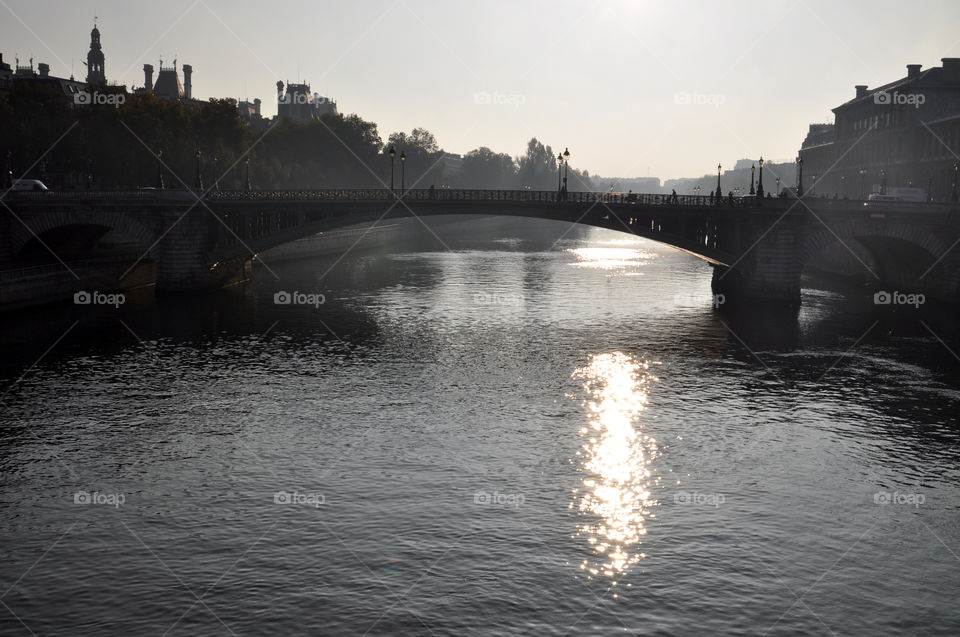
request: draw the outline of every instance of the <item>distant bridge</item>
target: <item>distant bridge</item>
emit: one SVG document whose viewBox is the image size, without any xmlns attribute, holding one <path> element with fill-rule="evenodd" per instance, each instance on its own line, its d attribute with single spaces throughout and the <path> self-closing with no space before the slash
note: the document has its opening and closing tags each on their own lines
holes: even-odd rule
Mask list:
<svg viewBox="0 0 960 637">
<path fill-rule="evenodd" d="M 158 291 L 190 291 L 218 286 L 240 275 L 256 253 L 312 234 L 350 225 L 414 216 L 473 214 L 520 216 L 578 223 L 629 233 L 679 248 L 715 265 L 713 285 L 731 301 L 748 299 L 794 305 L 800 302 L 800 274 L 813 256 L 828 244 L 857 242 L 870 254 L 880 285 L 913 285 L 941 299 L 960 300 L 960 238 L 960 214 L 953 205 L 874 202 L 813 198 L 726 198 L 718 202 L 709 197 L 648 194 L 571 192 L 560 202 L 556 191 L 448 190 L 409 190 L 401 194 L 384 189 L 194 192 L 186 190 L 151 190 L 108 192 L 7 193 L 0 222 L 0 262 L 14 263 L 24 251 L 81 252 L 113 229 L 137 240 L 156 262 Z"/>
</svg>

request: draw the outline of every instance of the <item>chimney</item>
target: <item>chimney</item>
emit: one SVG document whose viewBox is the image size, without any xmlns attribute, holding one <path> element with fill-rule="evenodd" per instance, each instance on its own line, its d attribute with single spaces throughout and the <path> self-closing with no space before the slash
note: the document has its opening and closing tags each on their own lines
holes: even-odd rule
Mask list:
<svg viewBox="0 0 960 637">
<path fill-rule="evenodd" d="M 261 115 L 261 103 L 262 103 L 260 98 L 255 98 L 254 102 L 255 108 L 255 115 L 258 117 L 262 116 Z"/>
<path fill-rule="evenodd" d="M 145 89 L 148 93 L 153 91 L 153 75 L 154 67 L 150 64 L 145 64 L 143 68 L 145 79 Z"/>
<path fill-rule="evenodd" d="M 907 78 L 910 79 L 917 77 L 920 74 L 922 66 L 921 64 L 906 64 L 907 72 Z"/>
<path fill-rule="evenodd" d="M 38 70 L 40 78 L 45 78 L 49 77 L 49 65 L 45 63 L 38 63 Z"/>
<path fill-rule="evenodd" d="M 856 98 L 864 97 L 867 93 L 867 89 L 868 89 L 867 85 L 855 85 L 856 94 Z"/>
<path fill-rule="evenodd" d="M 188 64 L 184 64 L 182 67 L 184 76 L 184 87 L 183 87 L 185 99 L 192 99 L 192 66 Z"/>
<path fill-rule="evenodd" d="M 942 78 L 945 82 L 956 83 L 960 83 L 960 58 L 942 58 L 943 71 Z"/>
</svg>

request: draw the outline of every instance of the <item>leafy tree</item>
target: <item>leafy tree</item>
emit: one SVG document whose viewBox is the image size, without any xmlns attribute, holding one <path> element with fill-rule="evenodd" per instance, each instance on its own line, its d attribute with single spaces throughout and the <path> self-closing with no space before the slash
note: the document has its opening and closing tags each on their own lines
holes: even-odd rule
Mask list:
<svg viewBox="0 0 960 637">
<path fill-rule="evenodd" d="M 443 181 L 443 165 L 440 160 L 445 153 L 439 146 L 434 135 L 424 128 L 414 128 L 409 135 L 403 132 L 392 133 L 383 149 L 385 155 L 392 146 L 395 150 L 396 173 L 395 186 L 399 189 L 402 183 L 407 188 L 425 188 Z M 406 158 L 401 166 L 401 154 Z M 387 165 L 387 176 L 389 180 L 389 165 Z M 400 177 L 405 172 L 405 178 Z"/>
<path fill-rule="evenodd" d="M 528 186 L 534 190 L 546 190 L 557 189 L 557 161 L 550 146 L 545 146 L 534 137 L 528 142 L 526 154 L 517 159 L 517 176 L 522 188 Z"/>
<path fill-rule="evenodd" d="M 496 153 L 487 147 L 481 147 L 467 153 L 463 158 L 462 167 L 459 181 L 462 186 L 468 188 L 495 189 L 509 189 L 517 187 L 517 167 L 515 162 L 509 154 L 503 153 Z"/>
</svg>

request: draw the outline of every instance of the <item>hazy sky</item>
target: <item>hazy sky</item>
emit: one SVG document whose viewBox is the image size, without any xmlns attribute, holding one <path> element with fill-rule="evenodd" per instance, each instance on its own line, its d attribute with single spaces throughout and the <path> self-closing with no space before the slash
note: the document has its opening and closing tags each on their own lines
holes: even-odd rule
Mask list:
<svg viewBox="0 0 960 637">
<path fill-rule="evenodd" d="M 109 81 L 142 86 L 144 63 L 192 63 L 194 97 L 261 97 L 266 115 L 275 114 L 275 81 L 309 81 L 313 90 L 336 100 L 342 113 L 356 113 L 379 124 L 381 136 L 422 125 L 432 131 L 446 151 L 463 153 L 482 145 L 517 156 L 531 136 L 572 153 L 571 164 L 605 176 L 696 176 L 744 157 L 793 158 L 811 122 L 833 121 L 830 109 L 853 96 L 855 84 L 878 85 L 905 76 L 905 64 L 939 65 L 941 57 L 960 57 L 959 0 L 862 0 L 667 1 L 631 0 L 461 2 L 456 0 L 277 1 L 220 0 L 106 1 L 0 0 L 0 51 L 12 65 L 14 56 L 50 64 L 53 75 L 82 77 L 94 14 L 98 15 Z"/>
</svg>

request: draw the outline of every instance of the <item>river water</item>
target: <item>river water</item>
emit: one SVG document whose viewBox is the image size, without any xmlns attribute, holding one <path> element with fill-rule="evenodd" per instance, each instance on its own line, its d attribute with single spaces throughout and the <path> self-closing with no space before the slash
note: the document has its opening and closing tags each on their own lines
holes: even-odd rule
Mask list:
<svg viewBox="0 0 960 637">
<path fill-rule="evenodd" d="M 626 235 L 553 223 L 482 220 L 419 246 L 256 268 L 252 283 L 200 298 L 154 298 L 150 289 L 129 293 L 123 306 L 63 306 L 3 318 L 0 634 L 49 635 L 737 635 L 960 635 L 960 446 L 957 338 L 950 310 L 874 307 L 868 291 L 805 290 L 799 314 L 713 309 L 709 265 L 678 251 Z M 278 292 L 288 292 L 295 303 L 275 304 Z"/>
</svg>

